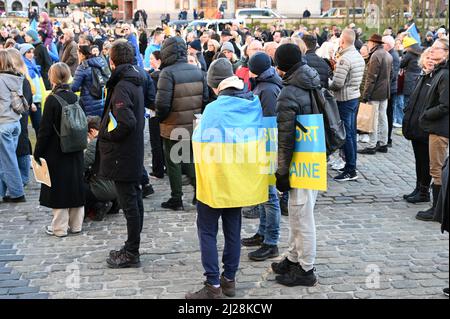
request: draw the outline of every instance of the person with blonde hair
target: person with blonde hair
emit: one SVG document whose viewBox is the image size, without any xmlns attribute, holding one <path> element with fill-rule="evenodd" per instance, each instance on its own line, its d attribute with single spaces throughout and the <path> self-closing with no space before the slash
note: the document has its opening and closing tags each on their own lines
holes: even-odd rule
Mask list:
<svg viewBox="0 0 450 319">
<path fill-rule="evenodd" d="M 20 121 L 21 129 L 18 141 L 16 152 L 17 159 L 21 177 L 24 186 L 28 184 L 30 179 L 30 160 L 29 155 L 31 155 L 31 144 L 28 135 L 28 112 L 22 114 Z M 25 77 L 23 83 L 22 90 L 23 88 L 23 95 L 29 105 L 33 105 L 33 88 L 31 80 L 28 74 L 28 70 L 19 51 L 14 48 L 9 48 L 7 51 L 11 58 L 17 73 Z"/>
<path fill-rule="evenodd" d="M 16 155 L 16 151 L 21 130 L 20 120 L 21 115 L 15 112 L 11 106 L 12 102 L 12 92 L 16 92 L 19 96 L 23 94 L 23 85 L 24 77 L 17 73 L 11 54 L 6 50 L 0 48 L 0 143 L 0 195 L 3 199 L 3 202 L 8 202 L 17 203 L 26 201 L 24 193 L 23 185 Z"/>
<path fill-rule="evenodd" d="M 51 182 L 51 187 L 41 183 L 40 199 L 40 205 L 52 208 L 53 218 L 51 225 L 45 227 L 45 231 L 49 236 L 64 237 L 70 234 L 77 234 L 81 233 L 84 216 L 85 193 L 83 185 L 84 167 L 83 151 L 64 153 L 61 148 L 60 134 L 58 131 L 61 125 L 61 116 L 64 103 L 72 105 L 77 103 L 78 97 L 72 92 L 68 83 L 71 73 L 69 66 L 61 61 L 51 66 L 48 76 L 52 86 L 52 92 L 47 98 L 35 147 L 34 158 L 39 164 L 41 158 L 45 159 L 48 165 Z"/>
<path fill-rule="evenodd" d="M 203 53 L 205 58 L 205 61 L 207 65 L 207 69 L 209 69 L 209 67 L 214 60 L 214 58 L 217 53 L 220 49 L 220 43 L 217 41 L 212 39 L 208 41 L 208 50 Z"/>
</svg>

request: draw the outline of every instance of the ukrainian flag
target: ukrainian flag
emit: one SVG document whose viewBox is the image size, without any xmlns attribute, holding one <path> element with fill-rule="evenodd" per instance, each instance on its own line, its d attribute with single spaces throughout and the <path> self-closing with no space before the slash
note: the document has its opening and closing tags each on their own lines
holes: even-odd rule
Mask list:
<svg viewBox="0 0 450 319">
<path fill-rule="evenodd" d="M 268 176 L 265 172 L 266 160 L 266 142 L 264 138 L 264 130 L 262 110 L 259 99 L 256 95 L 252 100 L 248 100 L 230 96 L 220 96 L 217 100 L 207 106 L 197 127 L 194 131 L 192 140 L 196 173 L 196 195 L 198 200 L 213 208 L 230 208 L 251 206 L 266 202 L 268 198 Z"/>
</svg>

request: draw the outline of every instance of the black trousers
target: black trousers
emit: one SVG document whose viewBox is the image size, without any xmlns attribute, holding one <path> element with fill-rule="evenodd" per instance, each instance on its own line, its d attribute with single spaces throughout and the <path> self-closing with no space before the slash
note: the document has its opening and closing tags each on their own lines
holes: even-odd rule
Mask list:
<svg viewBox="0 0 450 319">
<path fill-rule="evenodd" d="M 415 162 L 416 174 L 417 182 L 424 186 L 429 186 L 431 182 L 430 167 L 429 144 L 418 140 L 412 140 L 412 144 L 414 152 L 415 158 Z"/>
<path fill-rule="evenodd" d="M 118 194 L 120 204 L 124 212 L 127 223 L 127 240 L 125 243 L 125 250 L 133 254 L 139 254 L 140 239 L 140 235 L 142 231 L 143 225 L 144 213 L 142 197 L 142 192 L 138 182 L 120 182 L 116 181 L 115 184 Z"/>
<path fill-rule="evenodd" d="M 152 156 L 152 170 L 154 174 L 158 177 L 164 177 L 164 162 L 165 164 L 162 140 L 160 133 L 160 125 L 159 120 L 155 117 L 149 119 L 149 126 L 150 140 Z"/>
<path fill-rule="evenodd" d="M 396 97 L 397 94 L 395 93 L 393 94 L 391 94 L 391 96 L 389 100 L 388 101 L 387 113 L 388 121 L 388 144 L 391 144 L 392 142 L 393 120 L 394 122 L 394 104 Z"/>
</svg>

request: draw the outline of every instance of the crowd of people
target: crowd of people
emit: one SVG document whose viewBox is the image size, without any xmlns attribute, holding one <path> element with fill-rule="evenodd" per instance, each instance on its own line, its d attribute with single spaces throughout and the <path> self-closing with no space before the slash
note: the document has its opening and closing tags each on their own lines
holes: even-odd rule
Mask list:
<svg viewBox="0 0 450 319">
<path fill-rule="evenodd" d="M 128 24 L 86 26 L 81 23 L 54 24 L 43 12 L 38 23 L 18 26 L 3 26 L 0 31 L 0 193 L 4 203 L 24 203 L 26 186 L 30 181 L 30 154 L 39 165 L 44 158 L 48 165 L 52 186 L 41 185 L 40 204 L 52 209 L 54 219 L 44 231 L 50 236 L 63 237 L 81 232 L 84 216 L 103 221 L 106 214 L 123 210 L 127 223 L 128 239 L 121 249 L 111 251 L 107 259 L 109 268 L 140 267 L 140 236 L 144 222 L 143 198 L 154 193 L 149 178 L 161 179 L 168 175 L 171 192 L 161 208 L 176 210 L 184 209 L 182 186 L 190 183 L 196 192 L 191 204 L 197 205 L 197 223 L 202 262 L 207 280 L 200 291 L 186 294 L 189 299 L 216 298 L 235 295 L 235 276 L 239 266 L 241 246 L 259 247 L 247 255 L 251 260 L 260 261 L 279 256 L 280 215 L 288 215 L 290 228 L 289 249 L 284 259 L 271 265 L 278 283 L 288 286 L 315 286 L 317 282 L 314 266 L 316 255 L 316 232 L 314 212 L 318 191 L 291 188 L 289 177 L 296 133 L 296 115 L 313 114 L 316 102 L 311 91 L 327 89 L 334 97 L 347 135 L 341 150 L 328 158 L 330 166 L 337 171 L 334 181 L 346 182 L 358 179 L 357 156 L 390 152 L 393 127 L 402 128 L 402 135 L 412 143 L 416 167 L 416 188 L 403 198 L 410 203 L 432 202 L 431 208 L 416 215 L 419 220 L 443 220 L 443 230 L 448 230 L 447 182 L 442 173 L 448 153 L 448 64 L 449 42 L 445 28 L 426 31 L 421 43 L 408 33 L 409 24 L 397 32 L 388 27 L 383 35 L 373 34 L 364 42 L 365 35 L 353 24 L 342 29 L 336 26 L 310 29 L 304 26 L 292 31 L 278 25 L 251 30 L 238 24 L 230 24 L 219 34 L 207 29 L 185 30 L 135 28 Z M 263 117 L 276 117 L 278 128 L 278 161 L 275 186 L 269 186 L 257 168 L 258 163 L 246 163 L 233 169 L 223 163 L 207 166 L 195 163 L 193 158 L 200 155 L 205 138 L 197 133 L 206 127 L 226 131 L 227 126 L 261 127 Z M 85 145 L 66 152 L 68 140 L 63 133 L 69 112 L 84 131 Z M 357 114 L 361 102 L 374 108 L 373 130 L 367 134 L 357 131 Z M 240 239 L 242 217 L 259 218 L 258 231 L 253 237 Z M 144 130 L 147 117 L 149 124 L 152 163 L 150 175 L 144 167 Z M 225 244 L 223 256 L 224 272 L 220 274 L 217 247 L 218 219 L 222 219 Z M 36 144 L 32 147 L 28 134 L 28 117 L 36 134 Z M 194 130 L 194 121 L 202 114 L 198 129 Z M 24 111 L 18 113 L 12 105 L 24 106 Z M 366 143 L 364 148 L 358 149 L 358 140 Z M 141 14 L 135 17 L 140 22 L 147 20 Z"/>
</svg>

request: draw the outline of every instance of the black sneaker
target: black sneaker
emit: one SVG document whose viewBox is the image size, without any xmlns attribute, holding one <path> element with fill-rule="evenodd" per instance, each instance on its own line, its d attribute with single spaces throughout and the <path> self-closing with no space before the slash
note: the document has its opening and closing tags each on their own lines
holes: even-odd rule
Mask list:
<svg viewBox="0 0 450 319">
<path fill-rule="evenodd" d="M 257 206 L 254 207 L 248 210 L 242 212 L 243 217 L 249 219 L 256 219 L 260 217 L 259 211 L 259 207 Z"/>
<path fill-rule="evenodd" d="M 164 174 L 160 175 L 157 174 L 153 172 L 149 174 L 150 177 L 154 179 L 162 179 L 164 178 Z"/>
<path fill-rule="evenodd" d="M 361 154 L 372 155 L 376 154 L 377 150 L 377 147 L 373 147 L 375 148 L 368 148 L 362 149 L 357 151 L 357 153 Z"/>
<path fill-rule="evenodd" d="M 285 200 L 280 200 L 280 203 L 281 215 L 285 216 L 289 216 L 288 205 L 289 204 L 284 201 Z"/>
<path fill-rule="evenodd" d="M 377 148 L 377 152 L 382 153 L 388 153 L 388 146 L 386 145 L 382 146 L 380 146 Z"/>
<path fill-rule="evenodd" d="M 147 185 L 142 186 L 142 198 L 145 198 L 149 196 L 150 195 L 154 194 L 154 190 L 151 184 L 147 184 Z"/>
<path fill-rule="evenodd" d="M 303 286 L 312 287 L 316 285 L 318 281 L 313 268 L 309 271 L 305 272 L 300 265 L 295 265 L 297 266 L 290 267 L 290 271 L 283 275 L 276 276 L 276 281 L 280 284 L 290 287 L 299 286 Z"/>
<path fill-rule="evenodd" d="M 181 199 L 170 198 L 167 202 L 163 202 L 161 205 L 162 208 L 174 210 L 175 211 L 184 210 L 184 208 L 183 203 Z"/>
<path fill-rule="evenodd" d="M 108 257 L 106 261 L 107 263 L 109 268 L 138 268 L 141 266 L 140 261 L 139 255 L 138 254 L 136 255 L 126 251 L 122 249 L 118 251 L 111 251 L 110 254 L 109 259 Z"/>
<path fill-rule="evenodd" d="M 250 259 L 254 261 L 263 261 L 270 258 L 278 257 L 279 255 L 278 247 L 275 245 L 271 245 L 263 244 L 259 249 L 255 251 L 248 254 L 249 259 Z"/>
<path fill-rule="evenodd" d="M 21 196 L 16 198 L 11 198 L 13 197 L 7 196 L 3 197 L 3 202 L 8 203 L 19 203 L 26 202 L 26 199 L 24 195 Z"/>
<path fill-rule="evenodd" d="M 262 245 L 264 241 L 264 237 L 257 233 L 253 236 L 249 238 L 245 238 L 241 240 L 241 244 L 244 246 L 250 247 L 253 246 L 258 246 Z"/>
<path fill-rule="evenodd" d="M 419 211 L 416 216 L 416 219 L 423 221 L 433 221 L 434 219 L 434 209 L 432 206 L 431 208 L 425 211 Z"/>
<path fill-rule="evenodd" d="M 334 180 L 339 182 L 350 181 L 357 180 L 358 178 L 358 176 L 356 172 L 344 172 L 339 175 L 335 177 L 334 176 Z"/>
<path fill-rule="evenodd" d="M 281 262 L 277 263 L 273 263 L 272 262 L 271 267 L 274 273 L 281 275 L 285 274 L 289 272 L 291 267 L 299 265 L 298 261 L 297 263 L 295 263 L 291 262 L 288 258 L 284 258 Z"/>
<path fill-rule="evenodd" d="M 449 297 L 449 288 L 444 288 L 443 291 L 444 295 L 448 297 Z"/>
</svg>

